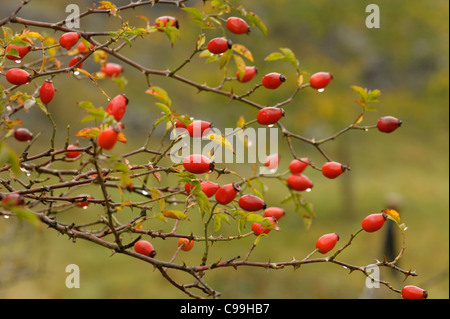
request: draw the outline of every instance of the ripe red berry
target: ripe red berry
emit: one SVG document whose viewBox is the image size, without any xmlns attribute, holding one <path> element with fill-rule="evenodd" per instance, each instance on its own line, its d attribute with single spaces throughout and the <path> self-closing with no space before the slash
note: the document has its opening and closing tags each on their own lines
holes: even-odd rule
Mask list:
<svg viewBox="0 0 450 319">
<path fill-rule="evenodd" d="M 174 124 L 176 128 L 185 129 L 187 129 L 186 125 L 179 119 L 176 118 L 172 121 L 174 121 Z"/>
<path fill-rule="evenodd" d="M 214 163 L 210 159 L 203 155 L 199 154 L 191 154 L 193 155 L 186 156 L 183 161 L 183 165 L 186 170 L 191 173 L 196 174 L 210 173 L 214 168 Z"/>
<path fill-rule="evenodd" d="M 8 82 L 15 85 L 19 85 L 28 84 L 31 80 L 31 75 L 27 72 L 26 71 L 19 68 L 13 68 L 9 70 L 8 70 L 6 74 L 6 78 Z"/>
<path fill-rule="evenodd" d="M 332 179 L 336 178 L 348 169 L 347 167 L 337 162 L 332 161 L 330 162 L 326 162 L 322 167 L 322 174 L 326 177 Z"/>
<path fill-rule="evenodd" d="M 6 58 L 10 60 L 20 60 L 24 58 L 32 48 L 32 46 L 20 46 L 12 44 L 8 45 L 5 51 L 6 53 Z M 11 49 L 15 49 L 17 51 L 17 55 L 16 52 L 13 53 Z"/>
<path fill-rule="evenodd" d="M 82 195 L 78 195 L 79 199 L 76 200 L 75 205 L 80 208 L 84 208 L 89 206 L 90 202 L 88 200 L 94 199 L 92 195 L 84 194 L 80 194 Z"/>
<path fill-rule="evenodd" d="M 276 221 L 274 218 L 270 217 L 264 217 L 272 224 L 270 225 L 266 225 L 259 223 L 253 223 L 251 227 L 252 230 L 256 236 L 258 236 L 262 233 L 268 234 L 272 229 L 274 227 L 276 227 Z"/>
<path fill-rule="evenodd" d="M 80 154 L 80 152 L 78 151 L 69 151 L 66 153 L 66 157 L 69 158 L 77 158 Z M 77 149 L 78 149 L 78 146 L 73 144 L 69 145 L 67 147 L 68 150 Z"/>
<path fill-rule="evenodd" d="M 281 219 L 285 214 L 285 213 L 284 209 L 277 207 L 269 207 L 265 209 L 264 213 L 264 217 L 271 217 L 277 220 L 277 221 Z"/>
<path fill-rule="evenodd" d="M 397 128 L 401 126 L 402 122 L 402 121 L 394 117 L 390 116 L 380 117 L 377 123 L 377 127 L 379 131 L 383 132 L 388 133 L 395 131 Z"/>
<path fill-rule="evenodd" d="M 277 89 L 282 83 L 286 81 L 286 77 L 282 74 L 274 72 L 273 72 L 266 75 L 262 78 L 262 85 L 267 88 L 270 89 Z"/>
<path fill-rule="evenodd" d="M 202 191 L 208 198 L 212 197 L 216 193 L 219 188 L 219 185 L 216 183 L 209 181 L 202 181 L 201 183 L 201 187 Z"/>
<path fill-rule="evenodd" d="M 312 75 L 309 82 L 311 87 L 317 90 L 321 90 L 325 88 L 330 82 L 333 78 L 332 74 L 328 72 L 319 72 Z"/>
<path fill-rule="evenodd" d="M 273 169 L 277 167 L 280 161 L 281 157 L 279 154 L 270 154 L 266 159 L 264 163 L 264 165 L 270 169 Z"/>
<path fill-rule="evenodd" d="M 108 63 L 107 63 L 101 67 L 100 71 L 106 75 L 104 76 L 111 77 L 115 77 L 119 75 L 123 72 L 123 68 L 121 65 L 114 63 L 110 62 Z"/>
<path fill-rule="evenodd" d="M 210 40 L 207 47 L 210 52 L 214 54 L 221 54 L 225 52 L 232 47 L 232 41 L 228 39 L 221 37 L 220 37 Z"/>
<path fill-rule="evenodd" d="M 97 139 L 98 146 L 106 150 L 111 150 L 114 146 L 118 139 L 118 131 L 115 127 L 111 126 L 106 129 L 100 132 L 100 133 Z"/>
<path fill-rule="evenodd" d="M 256 67 L 252 66 L 246 66 L 245 69 L 245 71 L 241 79 L 241 76 L 240 78 L 239 71 L 237 71 L 236 76 L 238 81 L 242 83 L 250 82 L 257 73 L 258 72 Z"/>
<path fill-rule="evenodd" d="M 25 205 L 25 201 L 23 197 L 17 193 L 7 193 L 2 199 L 2 206 L 7 209 L 10 209 L 16 206 L 21 206 Z"/>
<path fill-rule="evenodd" d="M 126 111 L 126 108 L 128 104 L 128 98 L 123 94 L 119 94 L 110 101 L 106 109 L 106 112 L 114 117 L 116 121 L 120 121 L 124 115 Z"/>
<path fill-rule="evenodd" d="M 70 50 L 78 41 L 80 37 L 78 33 L 76 32 L 66 32 L 68 33 L 64 33 L 59 39 L 59 42 L 61 46 L 65 48 L 66 50 Z"/>
<path fill-rule="evenodd" d="M 158 29 L 158 31 L 163 32 L 164 32 L 164 29 L 169 23 L 170 20 L 171 24 L 169 25 L 178 29 L 179 28 L 179 24 L 177 19 L 175 17 L 169 16 L 161 16 L 155 20 L 154 24 Z"/>
<path fill-rule="evenodd" d="M 85 47 L 87 46 L 82 42 L 80 42 L 77 47 L 80 54 L 85 55 L 87 55 L 90 51 L 94 49 L 94 46 L 91 44 L 89 44 L 89 47 Z"/>
<path fill-rule="evenodd" d="M 235 198 L 237 194 L 240 189 L 239 185 L 235 184 L 226 184 L 219 187 L 215 194 L 215 198 L 218 203 L 224 205 L 226 205 L 232 202 Z"/>
<path fill-rule="evenodd" d="M 320 253 L 325 254 L 334 248 L 339 238 L 338 234 L 334 233 L 330 233 L 322 236 L 316 241 L 316 247 Z"/>
<path fill-rule="evenodd" d="M 190 136 L 193 137 L 202 137 L 203 135 L 208 133 L 211 127 L 211 123 L 206 121 L 196 120 L 198 121 L 193 121 L 192 123 L 187 126 L 187 130 Z"/>
<path fill-rule="evenodd" d="M 134 250 L 138 253 L 146 256 L 153 257 L 156 255 L 156 251 L 154 250 L 153 245 L 149 242 L 145 240 L 140 240 L 136 242 L 134 246 Z"/>
<path fill-rule="evenodd" d="M 401 295 L 403 299 L 425 299 L 429 296 L 428 295 L 427 291 L 419 287 L 412 285 L 407 285 L 402 288 Z"/>
<path fill-rule="evenodd" d="M 184 245 L 181 248 L 181 250 L 185 251 L 189 251 L 193 248 L 194 244 L 194 241 L 187 238 L 179 238 L 178 242 L 178 246 Z"/>
<path fill-rule="evenodd" d="M 297 191 L 304 191 L 312 188 L 313 187 L 313 183 L 309 178 L 304 175 L 300 174 L 292 174 L 288 177 L 287 182 L 290 188 Z"/>
<path fill-rule="evenodd" d="M 50 103 L 53 99 L 55 92 L 55 90 L 51 79 L 47 79 L 42 85 L 39 90 L 39 96 L 41 100 L 44 104 L 46 104 Z"/>
<path fill-rule="evenodd" d="M 250 31 L 249 25 L 242 19 L 238 17 L 229 17 L 226 22 L 226 28 L 231 32 L 238 35 L 243 34 L 249 33 Z"/>
<path fill-rule="evenodd" d="M 257 117 L 257 122 L 262 125 L 272 125 L 278 122 L 285 114 L 284 110 L 282 108 L 272 107 L 265 107 L 258 112 Z"/>
<path fill-rule="evenodd" d="M 69 60 L 68 67 L 71 67 L 78 63 L 83 57 L 81 56 L 77 56 L 73 57 L 70 61 Z M 83 64 L 83 62 L 82 62 L 76 66 L 78 67 L 76 68 L 82 68 Z"/>
<path fill-rule="evenodd" d="M 303 157 L 304 158 L 300 158 L 300 160 L 296 159 L 292 160 L 290 164 L 289 163 L 289 168 L 292 174 L 300 174 L 305 170 L 308 165 L 308 163 L 312 163 L 311 162 L 309 158 Z"/>
<path fill-rule="evenodd" d="M 266 204 L 264 200 L 257 196 L 249 194 L 245 195 L 244 195 L 239 199 L 238 204 L 240 208 L 246 211 L 252 211 L 252 212 L 267 208 L 266 207 Z"/>
<path fill-rule="evenodd" d="M 24 128 L 16 128 L 14 131 L 14 136 L 17 141 L 28 141 L 32 139 L 33 137 L 33 135 L 28 129 Z"/>
<path fill-rule="evenodd" d="M 362 228 L 367 232 L 374 232 L 380 229 L 384 224 L 387 218 L 387 214 L 383 213 L 374 213 L 376 214 L 371 214 L 365 217 L 362 222 Z"/>
</svg>

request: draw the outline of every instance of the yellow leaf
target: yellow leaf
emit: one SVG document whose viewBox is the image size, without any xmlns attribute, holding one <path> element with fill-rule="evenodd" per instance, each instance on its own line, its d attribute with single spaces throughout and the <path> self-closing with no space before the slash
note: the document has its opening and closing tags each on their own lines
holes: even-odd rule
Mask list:
<svg viewBox="0 0 450 319">
<path fill-rule="evenodd" d="M 240 116 L 240 117 L 236 125 L 237 125 L 237 128 L 243 127 L 245 123 L 245 119 L 244 116 Z"/>
<path fill-rule="evenodd" d="M 400 215 L 396 210 L 392 209 L 385 209 L 381 211 L 386 214 L 388 217 L 390 219 L 394 221 L 398 224 L 399 224 L 401 220 Z"/>
<path fill-rule="evenodd" d="M 174 219 L 180 220 L 184 219 L 185 220 L 189 220 L 189 219 L 184 213 L 184 212 L 176 210 L 166 210 L 163 212 L 163 216 Z"/>
<path fill-rule="evenodd" d="M 216 134 L 211 134 L 206 137 L 229 150 L 234 154 L 235 153 L 231 144 L 226 138 L 220 135 Z"/>
<path fill-rule="evenodd" d="M 240 44 L 233 44 L 232 46 L 232 50 L 240 54 L 249 60 L 249 61 L 254 62 L 254 60 L 251 51 L 249 50 L 244 46 Z"/>
<path fill-rule="evenodd" d="M 99 128 L 95 127 L 88 127 L 90 128 L 85 128 L 78 131 L 75 136 L 84 138 L 89 137 L 94 137 L 98 136 L 100 132 Z"/>
</svg>

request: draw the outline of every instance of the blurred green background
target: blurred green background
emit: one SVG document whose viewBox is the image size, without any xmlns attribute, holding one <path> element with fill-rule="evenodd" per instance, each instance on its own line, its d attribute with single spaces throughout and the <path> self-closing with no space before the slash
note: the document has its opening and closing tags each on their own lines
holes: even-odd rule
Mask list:
<svg viewBox="0 0 450 319">
<path fill-rule="evenodd" d="M 399 289 L 405 284 L 418 285 L 428 290 L 430 298 L 449 298 L 449 253 L 448 112 L 448 0 L 378 1 L 381 17 L 380 29 L 368 29 L 365 24 L 367 1 L 234 0 L 260 16 L 269 29 L 267 37 L 254 27 L 249 36 L 229 35 L 235 43 L 241 43 L 251 50 L 259 70 L 256 80 L 235 89 L 237 93 L 247 92 L 266 73 L 274 71 L 284 73 L 288 80 L 277 92 L 260 89 L 251 98 L 260 103 L 270 105 L 288 98 L 295 87 L 295 71 L 286 62 L 264 62 L 265 56 L 283 47 L 291 48 L 299 59 L 301 69 L 311 74 L 320 71 L 330 71 L 335 78 L 323 94 L 306 88 L 297 96 L 294 102 L 285 106 L 287 115 L 282 121 L 287 128 L 307 137 L 324 138 L 351 124 L 362 109 L 354 102 L 357 96 L 348 86 L 355 85 L 382 91 L 375 113 L 366 114 L 363 124 L 372 125 L 380 116 L 391 115 L 403 120 L 402 127 L 390 135 L 375 130 L 350 132 L 325 145 L 324 149 L 332 158 L 351 166 L 351 171 L 332 181 L 324 179 L 319 172 L 311 170 L 307 174 L 315 183 L 314 189 L 303 197 L 315 205 L 317 215 L 310 230 L 306 231 L 300 214 L 294 212 L 292 203 L 284 204 L 287 214 L 280 222 L 281 232 L 271 232 L 269 238 L 263 238 L 250 259 L 257 261 L 285 261 L 306 256 L 314 247 L 316 239 L 324 233 L 337 232 L 341 237 L 340 244 L 346 242 L 350 234 L 358 230 L 363 217 L 395 204 L 408 228 L 406 235 L 407 249 L 398 266 L 416 271 L 420 276 L 407 278 L 382 268 L 382 276 Z M 80 239 L 75 243 L 49 229 L 39 234 L 30 225 L 3 218 L 0 222 L 0 298 L 183 298 L 187 297 L 168 283 L 151 265 L 119 255 Z M 365 277 L 332 264 L 303 265 L 300 269 L 266 270 L 247 267 L 222 269 L 209 272 L 204 279 L 226 298 L 399 298 L 385 287 L 369 290 L 365 288 Z M 193 50 L 200 29 L 189 20 L 189 15 L 170 5 L 152 7 L 147 6 L 122 13 L 123 18 L 138 26 L 144 26 L 145 22 L 135 17 L 142 14 L 152 20 L 161 15 L 175 15 L 180 21 L 180 37 L 172 48 L 164 33 L 152 33 L 120 51 L 145 66 L 158 69 L 173 68 L 183 62 Z M 229 103 L 226 98 L 204 92 L 199 94 L 191 87 L 160 77 L 151 77 L 152 84 L 167 89 L 176 112 L 213 122 L 217 128 L 233 127 L 241 114 L 248 120 L 256 117 L 256 110 L 236 101 Z M 131 99 L 124 120 L 128 145 L 117 145 L 112 153 L 120 154 L 141 146 L 145 141 L 146 132 L 160 115 L 160 110 L 154 105 L 155 99 L 143 93 L 148 86 L 143 76 L 129 66 L 124 66 L 124 75 L 128 82 L 123 90 L 112 81 L 102 80 L 100 85 L 111 96 L 124 92 Z M 106 99 L 88 79 L 81 77 L 78 81 L 67 75 L 59 75 L 53 80 L 58 92 L 50 107 L 58 127 L 58 145 L 64 145 L 66 126 L 70 122 L 72 135 L 86 124 L 79 123 L 84 115 L 76 105 L 77 101 L 90 100 L 97 106 L 106 106 Z M 362 233 L 340 259 L 364 266 L 384 257 L 385 251 L 383 247 L 388 226 L 373 234 Z M 72 1 L 39 1 L 30 2 L 20 13 L 21 17 L 52 22 L 66 19 L 65 7 Z M 205 64 L 205 60 L 196 58 L 179 74 L 213 86 L 218 85 L 223 75 L 216 64 Z M 19 116 L 30 130 L 42 132 L 41 143 L 32 147 L 34 153 L 49 147 L 44 142 L 51 132 L 48 120 L 36 107 Z M 250 237 L 233 243 L 216 243 L 211 250 L 210 261 L 245 256 L 254 239 Z M 82 30 L 114 30 L 120 26 L 119 19 L 103 15 L 92 15 L 80 21 Z M 267 180 L 266 202 L 276 207 L 287 190 L 277 181 Z M 61 221 L 94 219 L 103 212 L 100 207 L 91 207 L 85 211 L 74 209 L 65 213 Z M 81 272 L 81 289 L 68 289 L 65 285 L 67 264 L 78 264 Z M 154 244 L 161 259 L 169 260 L 175 250 L 176 240 L 155 240 Z M 318 166 L 325 160 L 316 150 L 306 144 L 295 142 L 296 154 L 310 157 Z M 203 247 L 197 246 L 189 253 L 180 253 L 174 261 L 199 264 Z M 178 229 L 187 233 L 201 230 L 201 220 L 193 216 L 191 222 L 184 222 Z M 0 7 L 0 18 L 7 16 L 19 2 L 9 0 Z M 287 168 L 290 158 L 285 141 L 280 143 L 281 165 Z M 152 221 L 147 227 L 169 231 L 173 224 Z M 98 65 L 88 60 L 84 68 L 90 72 L 98 71 Z M 123 212 L 118 220 L 125 221 L 135 216 L 136 212 Z M 238 169 L 244 175 L 251 175 L 252 164 Z M 224 225 L 223 234 L 235 234 L 235 227 Z M 77 1 L 82 11 L 93 4 L 89 1 Z M 394 230 L 396 251 L 401 243 L 400 233 Z M 188 6 L 202 7 L 202 1 L 187 1 Z M 132 158 L 135 162 L 149 160 L 143 156 Z M 183 281 L 185 275 L 172 273 L 175 278 Z M 233 178 L 222 177 L 217 181 L 222 184 Z M 207 32 L 208 38 L 218 35 L 218 31 Z M 177 180 L 163 176 L 163 183 Z M 228 76 L 237 71 L 230 65 Z M 22 145 L 9 143 L 20 151 Z M 10 25 L 16 32 L 21 26 Z M 129 1 L 116 1 L 117 6 Z"/>
</svg>

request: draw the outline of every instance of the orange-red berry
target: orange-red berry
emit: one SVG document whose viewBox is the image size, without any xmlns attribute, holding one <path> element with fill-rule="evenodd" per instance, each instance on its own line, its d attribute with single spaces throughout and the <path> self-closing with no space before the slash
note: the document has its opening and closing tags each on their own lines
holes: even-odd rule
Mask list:
<svg viewBox="0 0 450 319">
<path fill-rule="evenodd" d="M 185 157 L 183 161 L 183 165 L 186 170 L 191 173 L 196 174 L 210 173 L 214 168 L 214 162 L 213 162 L 207 157 L 203 155 L 199 154 L 193 154 Z"/>
<path fill-rule="evenodd" d="M 108 62 L 110 63 L 107 63 L 101 67 L 100 71 L 106 75 L 104 76 L 111 77 L 115 77 L 119 75 L 123 72 L 123 67 L 120 65 L 116 63 Z"/>
<path fill-rule="evenodd" d="M 237 194 L 240 190 L 240 188 L 238 184 L 226 184 L 219 187 L 215 194 L 215 198 L 218 203 L 224 205 L 226 205 L 232 202 L 235 198 Z"/>
<path fill-rule="evenodd" d="M 78 197 L 83 197 L 81 198 L 76 200 L 75 205 L 80 208 L 84 208 L 88 206 L 89 206 L 90 202 L 87 200 L 93 199 L 93 195 L 83 194 L 82 195 L 78 195 Z"/>
<path fill-rule="evenodd" d="M 264 165 L 270 169 L 273 169 L 277 167 L 280 161 L 281 157 L 279 154 L 270 154 L 265 160 Z"/>
<path fill-rule="evenodd" d="M 115 127 L 111 126 L 106 129 L 100 132 L 100 133 L 97 139 L 98 146 L 106 150 L 111 150 L 114 146 L 116 143 L 118 139 L 118 132 Z"/>
<path fill-rule="evenodd" d="M 20 46 L 12 44 L 8 45 L 5 51 L 6 53 L 6 58 L 10 60 L 20 60 L 24 58 L 32 48 L 32 46 Z M 12 49 L 15 49 L 17 52 L 17 56 L 15 51 L 13 55 Z"/>
<path fill-rule="evenodd" d="M 31 76 L 29 73 L 22 69 L 18 68 L 12 68 L 6 72 L 6 78 L 8 82 L 15 85 L 19 85 L 28 84 L 31 80 Z"/>
<path fill-rule="evenodd" d="M 269 207 L 265 209 L 264 213 L 264 217 L 272 217 L 276 219 L 277 221 L 281 219 L 285 214 L 285 213 L 284 209 L 277 207 Z"/>
<path fill-rule="evenodd" d="M 367 232 L 374 232 L 380 229 L 384 224 L 387 218 L 387 214 L 383 213 L 374 213 L 376 214 L 371 214 L 365 217 L 362 222 L 362 228 Z"/>
<path fill-rule="evenodd" d="M 402 121 L 394 117 L 390 116 L 384 116 L 386 117 L 381 117 L 377 122 L 377 127 L 379 131 L 386 133 L 390 133 L 394 131 L 399 127 L 401 126 L 402 122 Z"/>
<path fill-rule="evenodd" d="M 187 126 L 187 130 L 190 136 L 193 137 L 201 137 L 209 132 L 211 128 L 211 123 L 206 121 L 196 120 L 198 121 L 193 121 L 192 123 Z"/>
<path fill-rule="evenodd" d="M 249 25 L 242 19 L 238 17 L 229 17 L 226 22 L 226 28 L 231 32 L 238 35 L 243 34 L 249 33 L 250 31 Z"/>
<path fill-rule="evenodd" d="M 265 217 L 270 223 L 272 225 L 267 225 L 259 223 L 253 223 L 251 227 L 252 230 L 256 236 L 258 236 L 262 233 L 267 234 L 276 226 L 276 220 L 272 217 Z"/>
<path fill-rule="evenodd" d="M 403 299 L 425 299 L 429 296 L 428 295 L 427 291 L 419 287 L 412 285 L 407 285 L 402 288 L 401 295 Z"/>
<path fill-rule="evenodd" d="M 286 81 L 286 77 L 282 74 L 274 72 L 273 72 L 266 75 L 262 78 L 262 84 L 265 88 L 272 89 L 277 89 L 282 83 Z"/>
<path fill-rule="evenodd" d="M 145 240 L 140 240 L 136 242 L 134 246 L 134 250 L 138 253 L 146 256 L 153 257 L 156 255 L 156 252 L 152 244 L 149 242 Z"/>
<path fill-rule="evenodd" d="M 77 64 L 80 60 L 82 60 L 83 57 L 81 56 L 77 56 L 73 57 L 70 61 L 69 60 L 68 67 L 72 67 Z M 83 62 L 82 62 L 76 66 L 78 67 L 76 68 L 82 68 L 83 64 Z"/>
<path fill-rule="evenodd" d="M 335 179 L 343 173 L 348 169 L 347 167 L 337 162 L 331 161 L 330 162 L 326 162 L 322 167 L 322 174 L 326 177 L 331 179 Z"/>
<path fill-rule="evenodd" d="M 313 187 L 313 183 L 307 176 L 300 174 L 292 174 L 288 177 L 287 182 L 290 188 L 297 191 L 304 191 L 312 188 Z"/>
<path fill-rule="evenodd" d="M 120 94 L 111 99 L 106 109 L 106 112 L 111 115 L 117 120 L 115 121 L 120 121 L 124 115 L 125 114 L 128 103 L 129 102 L 127 97 L 123 94 Z"/>
<path fill-rule="evenodd" d="M 256 67 L 252 66 L 246 66 L 242 77 L 240 77 L 239 71 L 237 71 L 236 76 L 238 81 L 242 83 L 245 83 L 251 81 L 257 73 L 258 72 Z"/>
<path fill-rule="evenodd" d="M 310 163 L 311 163 L 310 159 L 305 157 L 298 159 L 293 159 L 289 165 L 289 168 L 292 174 L 301 174 L 307 167 L 309 162 Z"/>
<path fill-rule="evenodd" d="M 320 90 L 325 88 L 330 82 L 333 78 L 332 74 L 328 72 L 319 72 L 312 75 L 309 82 L 311 87 L 317 90 Z"/>
<path fill-rule="evenodd" d="M 17 193 L 8 193 L 3 197 L 1 202 L 3 207 L 7 209 L 10 209 L 17 206 L 21 206 L 25 205 L 25 202 L 24 197 Z"/>
<path fill-rule="evenodd" d="M 178 246 L 184 245 L 181 248 L 181 250 L 186 251 L 190 251 L 192 249 L 194 245 L 194 241 L 187 238 L 179 238 L 178 242 Z"/>
<path fill-rule="evenodd" d="M 28 129 L 24 128 L 16 128 L 14 131 L 14 136 L 17 141 L 28 141 L 32 139 L 33 137 L 33 135 Z"/>
<path fill-rule="evenodd" d="M 48 104 L 49 103 L 53 100 L 55 92 L 55 90 L 51 79 L 47 79 L 42 85 L 39 90 L 39 96 L 41 100 L 44 104 Z"/>
<path fill-rule="evenodd" d="M 316 241 L 316 247 L 320 253 L 324 254 L 328 252 L 334 248 L 336 244 L 339 239 L 339 236 L 335 233 L 330 233 L 322 236 Z"/>
<path fill-rule="evenodd" d="M 61 46 L 65 48 L 66 50 L 70 50 L 78 41 L 80 37 L 78 33 L 76 32 L 66 32 L 68 33 L 64 33 L 59 39 L 59 42 Z"/>
<path fill-rule="evenodd" d="M 210 52 L 214 54 L 221 54 L 232 48 L 232 41 L 228 39 L 221 37 L 220 37 L 210 40 L 207 47 Z"/>
<path fill-rule="evenodd" d="M 258 112 L 257 117 L 257 122 L 262 125 L 272 125 L 278 122 L 285 114 L 284 110 L 282 108 L 272 107 L 265 107 Z"/>
<path fill-rule="evenodd" d="M 158 31 L 163 32 L 164 32 L 164 28 L 165 28 L 169 25 L 178 29 L 179 28 L 179 24 L 178 20 L 174 17 L 170 16 L 160 16 L 162 17 L 158 17 L 155 21 L 154 24 L 158 29 Z"/>
<path fill-rule="evenodd" d="M 77 158 L 80 154 L 80 152 L 78 151 L 69 151 L 66 153 L 66 157 L 69 158 Z M 67 147 L 68 150 L 77 149 L 78 149 L 78 146 L 73 144 L 69 145 Z"/>
<path fill-rule="evenodd" d="M 241 196 L 238 202 L 239 207 L 242 209 L 246 211 L 257 211 L 266 208 L 266 204 L 264 200 L 257 196 L 249 194 L 248 194 Z"/>
</svg>

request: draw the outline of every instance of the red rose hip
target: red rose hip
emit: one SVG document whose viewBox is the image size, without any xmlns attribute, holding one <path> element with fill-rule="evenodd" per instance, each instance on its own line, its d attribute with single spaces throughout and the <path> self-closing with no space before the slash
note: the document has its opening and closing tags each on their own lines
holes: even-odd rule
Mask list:
<svg viewBox="0 0 450 319">
<path fill-rule="evenodd" d="M 214 54 L 221 54 L 225 52 L 232 47 L 232 41 L 228 39 L 221 37 L 220 37 L 210 40 L 207 47 L 210 52 Z"/>
<path fill-rule="evenodd" d="M 115 127 L 111 126 L 106 129 L 100 132 L 100 133 L 97 140 L 98 145 L 103 149 L 107 150 L 111 150 L 114 146 L 116 143 L 118 139 L 118 134 L 119 132 Z"/>
<path fill-rule="evenodd" d="M 198 121 L 194 121 L 186 127 L 188 132 L 191 137 L 201 137 L 205 134 L 208 133 L 211 127 L 211 123 L 206 121 L 196 120 Z"/>
<path fill-rule="evenodd" d="M 32 48 L 32 46 L 20 46 L 12 44 L 8 45 L 5 52 L 6 52 L 6 58 L 10 60 L 20 60 L 24 58 Z M 11 49 L 15 49 L 17 52 L 17 56 L 15 51 L 13 55 L 13 53 Z"/>
<path fill-rule="evenodd" d="M 66 157 L 69 158 L 77 158 L 80 154 L 80 152 L 78 151 L 69 151 L 66 153 Z M 67 150 L 78 149 L 78 146 L 73 144 L 67 146 Z"/>
<path fill-rule="evenodd" d="M 240 188 L 237 184 L 226 184 L 218 188 L 215 194 L 215 198 L 218 203 L 224 205 L 226 205 L 232 202 L 235 198 Z"/>
<path fill-rule="evenodd" d="M 362 228 L 367 232 L 374 232 L 382 228 L 387 218 L 387 214 L 383 213 L 374 213 L 376 214 L 371 214 L 365 217 L 362 222 Z"/>
<path fill-rule="evenodd" d="M 24 128 L 16 128 L 14 132 L 14 136 L 17 141 L 22 141 L 20 142 L 29 141 L 33 138 L 33 135 L 28 129 Z"/>
<path fill-rule="evenodd" d="M 182 246 L 181 249 L 181 250 L 185 251 L 189 251 L 193 248 L 194 244 L 194 241 L 187 238 L 179 238 L 178 242 L 178 246 Z"/>
<path fill-rule="evenodd" d="M 123 94 L 119 94 L 110 101 L 106 109 L 106 112 L 114 117 L 116 121 L 120 121 L 124 115 L 125 114 L 128 103 L 128 98 Z"/>
<path fill-rule="evenodd" d="M 231 32 L 238 35 L 243 34 L 249 33 L 250 29 L 248 24 L 242 19 L 238 17 L 229 17 L 226 22 L 226 28 Z"/>
<path fill-rule="evenodd" d="M 59 42 L 61 46 L 65 48 L 66 50 L 70 50 L 78 41 L 80 37 L 78 33 L 76 32 L 66 32 L 68 33 L 64 33 L 59 39 Z"/>
<path fill-rule="evenodd" d="M 237 80 L 242 83 L 245 83 L 251 81 L 257 73 L 257 68 L 253 66 L 246 66 L 242 77 L 240 77 L 239 70 L 236 74 Z"/>
<path fill-rule="evenodd" d="M 28 84 L 31 80 L 31 75 L 27 72 L 26 71 L 19 68 L 12 68 L 6 72 L 6 78 L 8 82 L 15 85 L 19 85 Z"/>
<path fill-rule="evenodd" d="M 154 250 L 153 245 L 149 242 L 145 240 L 140 240 L 136 242 L 134 246 L 134 250 L 138 253 L 146 256 L 153 257 L 156 255 L 156 251 Z"/>
<path fill-rule="evenodd" d="M 39 90 L 39 96 L 41 100 L 44 104 L 46 104 L 50 103 L 53 99 L 55 92 L 55 90 L 51 79 L 47 79 L 42 85 Z"/>
<path fill-rule="evenodd" d="M 292 160 L 290 164 L 289 165 L 289 170 L 290 170 L 292 174 L 301 174 L 307 167 L 309 162 L 310 163 L 311 163 L 310 159 L 305 157 L 304 158 L 300 158 L 300 160 L 296 159 Z"/>
<path fill-rule="evenodd" d="M 304 191 L 312 188 L 313 187 L 313 183 L 309 178 L 304 175 L 300 174 L 292 174 L 288 177 L 287 182 L 290 188 L 297 191 Z"/>
<path fill-rule="evenodd" d="M 107 63 L 101 67 L 100 71 L 106 75 L 104 76 L 111 77 L 115 77 L 119 75 L 123 72 L 123 68 L 121 65 L 114 63 L 110 62 L 108 63 Z"/>
<path fill-rule="evenodd" d="M 312 75 L 309 82 L 311 87 L 317 90 L 321 90 L 325 88 L 330 82 L 333 78 L 333 76 L 328 72 L 319 72 Z"/>
<path fill-rule="evenodd" d="M 377 122 L 377 127 L 379 131 L 386 133 L 390 133 L 394 131 L 401 126 L 402 122 L 402 121 L 394 117 L 390 116 L 384 116 L 386 117 L 381 117 Z"/>
<path fill-rule="evenodd" d="M 282 108 L 272 107 L 265 107 L 258 112 L 257 117 L 257 122 L 262 125 L 272 125 L 278 122 L 285 114 L 284 110 Z"/>
<path fill-rule="evenodd" d="M 277 219 L 275 220 L 280 220 L 285 214 L 285 213 L 284 209 L 277 207 L 269 207 L 265 209 L 264 213 L 264 217 L 271 217 Z"/>
<path fill-rule="evenodd" d="M 406 285 L 408 286 L 404 286 L 401 292 L 401 295 L 403 299 L 425 299 L 429 296 L 428 295 L 427 291 L 419 287 L 412 285 Z"/>
<path fill-rule="evenodd" d="M 282 74 L 274 72 L 266 75 L 262 78 L 262 84 L 265 88 L 272 89 L 277 89 L 282 83 L 286 81 L 286 77 Z"/>
<path fill-rule="evenodd" d="M 326 162 L 322 167 L 322 174 L 326 177 L 331 179 L 335 179 L 348 169 L 347 167 L 337 162 L 332 161 L 330 162 Z"/>
<path fill-rule="evenodd" d="M 163 32 L 164 32 L 164 28 L 166 28 L 168 24 L 169 25 L 178 29 L 179 28 L 179 24 L 178 20 L 174 17 L 170 16 L 161 16 L 155 20 L 154 24 L 158 29 L 158 31 Z"/>
<path fill-rule="evenodd" d="M 259 223 L 253 223 L 251 227 L 252 230 L 256 236 L 258 236 L 263 233 L 266 234 L 267 234 L 275 227 L 277 227 L 276 220 L 272 217 L 265 217 L 270 223 L 272 225 L 267 225 Z"/>
<path fill-rule="evenodd" d="M 183 165 L 186 170 L 191 173 L 196 174 L 210 173 L 214 168 L 214 163 L 210 159 L 203 155 L 199 154 L 191 154 L 193 155 L 186 156 L 183 161 Z"/>
<path fill-rule="evenodd" d="M 266 208 L 266 204 L 264 200 L 258 197 L 258 196 L 247 194 L 248 195 L 244 195 L 239 199 L 238 203 L 240 208 L 246 211 L 257 211 Z"/>
<path fill-rule="evenodd" d="M 325 254 L 333 249 L 339 239 L 339 236 L 335 233 L 330 233 L 322 236 L 316 241 L 316 247 L 320 253 Z"/>
</svg>

